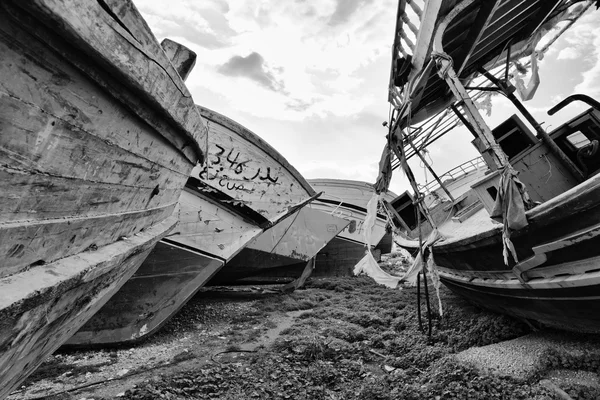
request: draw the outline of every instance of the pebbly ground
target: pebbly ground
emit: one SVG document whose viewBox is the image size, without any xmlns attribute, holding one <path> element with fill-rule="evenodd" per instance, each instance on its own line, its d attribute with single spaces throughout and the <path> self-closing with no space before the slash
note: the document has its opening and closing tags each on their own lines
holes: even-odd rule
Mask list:
<svg viewBox="0 0 600 400">
<path fill-rule="evenodd" d="M 123 348 L 67 352 L 61 351 L 49 358 L 9 399 L 53 398 L 58 399 L 337 399 L 600 399 L 600 344 L 595 337 L 548 331 L 532 332 L 529 326 L 513 319 L 483 311 L 442 288 L 443 318 L 434 312 L 431 339 L 419 330 L 415 288 L 392 290 L 378 285 L 366 277 L 309 280 L 306 288 L 291 294 L 283 294 L 263 288 L 203 289 L 160 332 L 144 342 Z M 389 270 L 400 272 L 402 265 L 392 258 L 382 264 Z"/>
</svg>

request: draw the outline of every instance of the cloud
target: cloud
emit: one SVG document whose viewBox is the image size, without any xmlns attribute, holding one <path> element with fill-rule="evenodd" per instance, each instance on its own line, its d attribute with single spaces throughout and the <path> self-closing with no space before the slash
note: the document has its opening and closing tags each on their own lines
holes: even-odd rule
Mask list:
<svg viewBox="0 0 600 400">
<path fill-rule="evenodd" d="M 228 3 L 221 0 L 207 0 L 200 3 L 190 0 L 171 1 L 166 8 L 162 0 L 145 0 L 135 2 L 144 17 L 152 28 L 153 32 L 156 36 L 171 36 L 184 37 L 189 41 L 207 49 L 217 49 L 232 45 L 230 39 L 237 34 L 230 26 L 225 16 L 229 9 Z"/>
<path fill-rule="evenodd" d="M 558 53 L 557 58 L 559 60 L 570 60 L 579 58 L 581 56 L 580 52 L 576 49 L 572 47 L 566 47 Z"/>
<path fill-rule="evenodd" d="M 373 0 L 337 0 L 336 7 L 328 22 L 329 25 L 334 26 L 342 24 L 347 22 L 350 18 L 358 9 L 367 4 Z"/>
<path fill-rule="evenodd" d="M 234 56 L 224 64 L 218 68 L 218 72 L 224 75 L 234 77 L 244 77 L 253 80 L 264 87 L 274 91 L 284 91 L 283 83 L 277 80 L 272 72 L 268 68 L 263 57 L 258 52 L 251 52 L 247 57 L 238 56 Z"/>
<path fill-rule="evenodd" d="M 581 18 L 565 36 L 566 41 L 570 44 L 576 46 L 579 50 L 578 62 L 583 65 L 587 66 L 586 70 L 582 73 L 582 81 L 574 87 L 573 93 L 579 93 L 586 94 L 593 97 L 600 97 L 600 30 L 598 13 L 594 11 L 588 11 L 585 16 Z"/>
</svg>

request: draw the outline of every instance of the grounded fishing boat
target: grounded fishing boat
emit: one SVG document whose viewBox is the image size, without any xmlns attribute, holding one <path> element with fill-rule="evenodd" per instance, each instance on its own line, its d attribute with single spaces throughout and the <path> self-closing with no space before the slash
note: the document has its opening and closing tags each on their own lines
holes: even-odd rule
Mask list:
<svg viewBox="0 0 600 400">
<path fill-rule="evenodd" d="M 202 114 L 208 122 L 212 138 L 216 140 L 206 170 L 195 170 L 196 175 L 214 188 L 222 190 L 235 200 L 251 207 L 266 218 L 271 219 L 290 214 L 289 208 L 300 202 L 307 204 L 306 199 L 314 200 L 318 195 L 312 187 L 281 155 L 258 136 L 233 120 L 208 109 L 200 108 Z M 228 261 L 224 268 L 215 275 L 209 284 L 216 285 L 233 283 L 241 279 L 261 273 L 276 274 L 275 269 L 298 263 L 304 264 L 316 255 L 319 250 L 347 225 L 344 220 L 312 210 L 304 209 L 298 211 L 288 219 L 266 231 L 251 242 L 235 257 Z M 241 150 L 249 148 L 252 144 L 251 150 Z"/>
<path fill-rule="evenodd" d="M 295 169 L 275 150 L 254 133 L 226 117 L 197 105 L 198 110 L 207 120 L 209 149 L 206 168 L 196 167 L 184 187 L 176 214 L 180 224 L 170 235 L 161 241 L 134 275 L 112 299 L 66 343 L 71 346 L 112 345 L 138 341 L 154 333 L 165 323 L 203 286 L 216 274 L 224 273 L 228 279 L 232 278 L 224 264 L 239 258 L 247 246 L 268 246 L 265 251 L 282 257 L 311 252 L 316 244 L 335 235 L 327 230 L 339 225 L 339 230 L 343 229 L 343 221 L 333 217 L 320 218 L 303 209 L 315 196 L 315 192 Z M 250 265 L 241 272 L 252 271 Z"/>
<path fill-rule="evenodd" d="M 352 270 L 365 253 L 364 225 L 367 214 L 367 205 L 374 193 L 374 186 L 366 182 L 334 179 L 309 179 L 310 184 L 318 191 L 322 191 L 325 193 L 310 206 L 315 209 L 347 220 L 351 223 L 320 251 L 316 258 L 315 276 L 345 276 L 352 275 Z M 371 250 L 380 254 L 385 254 L 391 252 L 391 245 L 392 227 L 387 223 L 390 219 L 387 213 L 380 206 L 372 231 L 372 243 L 378 244 Z M 385 204 L 391 202 L 395 197 L 395 193 L 387 192 L 381 201 Z M 396 223 L 395 217 L 391 222 Z"/>
<path fill-rule="evenodd" d="M 205 131 L 203 123 L 181 78 L 131 2 L 61 1 L 36 0 L 27 2 L 5 1 L 0 4 L 0 179 L 0 338 L 0 398 L 4 397 L 96 312 L 136 270 L 158 240 L 166 236 L 178 221 L 171 216 L 190 171 L 204 155 Z"/>
<path fill-rule="evenodd" d="M 410 2 L 400 1 L 389 98 L 394 107 L 387 147 L 397 158 L 380 173 L 382 180 L 390 170 L 401 165 L 407 173 L 414 192 L 396 205 L 403 220 L 405 237 L 396 240 L 403 247 L 419 255 L 409 275 L 416 277 L 422 271 L 436 276 L 453 291 L 484 307 L 537 323 L 562 329 L 586 332 L 600 332 L 600 224 L 600 156 L 597 151 L 600 134 L 600 103 L 584 95 L 571 95 L 547 112 L 551 115 L 574 101 L 583 101 L 592 108 L 547 133 L 515 96 L 509 68 L 514 60 L 531 55 L 532 77 L 535 73 L 537 54 L 543 53 L 557 36 L 540 49 L 536 47 L 541 37 L 561 20 L 571 21 L 556 34 L 559 35 L 592 4 L 571 8 L 577 2 L 560 0 L 540 2 L 463 0 L 459 1 L 427 1 L 418 23 L 406 23 L 405 11 L 415 6 Z M 474 136 L 473 143 L 482 156 L 485 166 L 476 168 L 479 177 L 466 170 L 454 177 L 455 188 L 446 185 L 427 164 L 421 151 L 455 126 L 461 121 Z M 490 90 L 499 92 L 513 103 L 535 133 L 517 116 L 512 116 L 494 129 L 489 128 L 475 106 L 473 99 Z M 407 160 L 417 155 L 436 177 L 438 186 L 425 190 L 417 184 Z M 406 43 L 407 30 L 419 38 L 414 45 Z M 525 99 L 536 87 L 517 90 Z M 506 66 L 494 73 L 493 68 L 505 62 Z M 418 225 L 424 234 L 418 238 Z M 484 86 L 483 77 L 492 83 Z"/>
</svg>

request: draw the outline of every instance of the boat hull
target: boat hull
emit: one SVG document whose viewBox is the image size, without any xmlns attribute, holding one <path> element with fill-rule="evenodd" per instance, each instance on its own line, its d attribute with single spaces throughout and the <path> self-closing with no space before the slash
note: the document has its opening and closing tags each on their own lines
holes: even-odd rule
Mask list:
<svg viewBox="0 0 600 400">
<path fill-rule="evenodd" d="M 171 241 L 165 240 L 158 243 L 138 271 L 109 302 L 72 337 L 66 342 L 66 346 L 102 346 L 132 343 L 145 338 L 160 329 L 204 284 L 223 265 L 223 261 L 182 247 Z"/>
<path fill-rule="evenodd" d="M 516 265 L 512 259 L 509 267 L 504 264 L 501 230 L 497 228 L 475 233 L 470 236 L 446 240 L 434 245 L 432 250 L 435 262 L 439 269 L 441 281 L 451 289 L 483 307 L 560 329 L 582 332 L 600 332 L 600 321 L 597 312 L 600 307 L 600 293 L 598 271 L 600 267 L 600 226 L 600 207 L 596 204 L 600 195 L 600 176 L 595 177 L 527 212 L 529 226 L 512 234 L 511 239 L 517 251 L 518 260 L 523 263 Z M 399 245 L 414 253 L 418 246 L 415 241 L 397 241 Z"/>
<path fill-rule="evenodd" d="M 0 399 L 7 394 L 100 308 L 137 269 L 156 242 L 172 228 L 176 221 L 170 218 L 191 169 L 203 155 L 188 128 L 198 129 L 202 121 L 185 111 L 196 112 L 189 94 L 146 25 L 130 2 L 104 4 L 94 1 L 60 1 L 36 0 L 29 2 L 2 2 L 0 8 L 0 180 Z M 133 31 L 139 42 L 130 40 Z"/>
<path fill-rule="evenodd" d="M 530 289 L 520 285 L 514 288 L 500 287 L 491 287 L 484 284 L 478 285 L 448 276 L 441 275 L 441 280 L 449 289 L 481 307 L 512 316 L 520 319 L 537 322 L 543 325 L 569 331 L 592 333 L 600 333 L 600 283 L 596 277 L 583 276 L 579 285 L 569 288 L 558 286 L 546 289 Z"/>
<path fill-rule="evenodd" d="M 345 220 L 319 211 L 311 208 L 305 207 L 296 212 L 260 235 L 246 246 L 239 254 L 226 264 L 223 268 L 211 281 L 210 285 L 219 285 L 232 283 L 238 280 L 260 274 L 279 276 L 278 269 L 294 264 L 305 263 L 312 258 L 336 236 L 349 222 Z"/>
<path fill-rule="evenodd" d="M 99 310 L 132 275 L 148 255 L 154 245 L 175 226 L 176 220 L 171 218 L 131 237 L 97 249 L 88 251 L 28 270 L 0 280 L 0 347 L 2 351 L 0 355 L 0 398 L 4 398 L 14 389 L 48 356 L 53 352 L 93 315 Z"/>
<path fill-rule="evenodd" d="M 207 122 L 209 133 L 209 147 L 206 167 L 196 167 L 192 172 L 192 177 L 200 180 L 212 187 L 227 194 L 234 200 L 245 204 L 259 213 L 269 220 L 274 221 L 287 213 L 289 208 L 297 205 L 315 194 L 314 190 L 296 169 L 279 153 L 257 135 L 228 117 L 198 105 L 198 109 Z"/>
<path fill-rule="evenodd" d="M 161 328 L 229 259 L 251 240 L 262 232 L 262 228 L 214 200 L 188 186 L 181 194 L 179 206 L 174 215 L 179 223 L 173 233 L 159 243 L 137 271 L 125 284 L 117 294 L 72 337 L 66 342 L 66 346 L 73 347 L 106 346 L 137 342 L 146 338 Z"/>
</svg>

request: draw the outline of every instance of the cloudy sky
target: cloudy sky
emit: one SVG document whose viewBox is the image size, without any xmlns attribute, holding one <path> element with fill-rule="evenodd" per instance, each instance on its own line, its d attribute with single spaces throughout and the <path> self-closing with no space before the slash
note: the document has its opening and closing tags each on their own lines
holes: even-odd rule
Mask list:
<svg viewBox="0 0 600 400">
<path fill-rule="evenodd" d="M 136 0 L 135 3 L 159 40 L 167 37 L 191 48 L 198 56 L 195 68 L 188 78 L 187 84 L 196 102 L 231 118 L 255 132 L 274 147 L 307 178 L 332 178 L 374 181 L 377 175 L 377 164 L 385 142 L 386 129 L 381 125 L 388 117 L 387 91 L 397 0 L 201 0 Z M 544 112 L 560 99 L 575 92 L 600 97 L 600 11 L 590 11 L 559 41 L 540 63 L 541 83 L 535 98 L 527 104 L 547 129 L 584 110 L 583 106 L 573 105 L 550 119 Z M 442 172 L 478 155 L 470 143 L 469 134 L 459 132 L 441 140 L 430 150 L 435 169 Z M 494 96 L 490 124 L 494 126 L 516 112 L 506 101 Z M 400 173 L 396 173 L 390 189 L 398 193 L 409 187 Z"/>
</svg>

